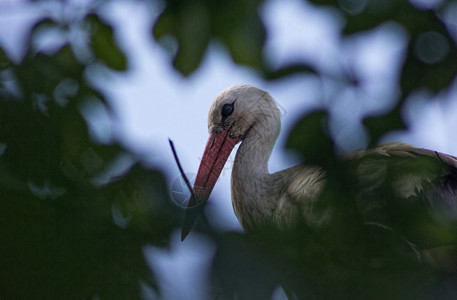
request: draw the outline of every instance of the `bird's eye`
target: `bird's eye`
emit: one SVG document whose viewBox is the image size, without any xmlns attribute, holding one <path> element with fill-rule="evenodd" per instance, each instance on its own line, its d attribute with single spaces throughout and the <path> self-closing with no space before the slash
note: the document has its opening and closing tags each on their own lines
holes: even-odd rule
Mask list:
<svg viewBox="0 0 457 300">
<path fill-rule="evenodd" d="M 232 114 L 234 110 L 234 103 L 230 103 L 232 104 L 226 104 L 222 107 L 221 114 L 223 118 L 225 118 Z"/>
</svg>

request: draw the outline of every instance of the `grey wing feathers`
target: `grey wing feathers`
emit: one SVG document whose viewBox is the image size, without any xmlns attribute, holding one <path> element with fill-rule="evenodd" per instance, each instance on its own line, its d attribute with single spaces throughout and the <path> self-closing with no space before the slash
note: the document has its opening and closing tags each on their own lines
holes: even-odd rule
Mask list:
<svg viewBox="0 0 457 300">
<path fill-rule="evenodd" d="M 342 156 L 341 159 L 343 168 L 351 169 L 351 175 L 358 192 L 356 201 L 362 203 L 359 207 L 362 213 L 377 209 L 379 205 L 380 193 L 386 196 L 391 192 L 390 196 L 409 201 L 424 201 L 427 207 L 441 219 L 457 221 L 457 157 L 433 151 L 413 147 L 403 143 L 388 143 L 374 148 L 356 151 Z M 318 225 L 325 222 L 325 216 L 316 213 L 313 208 L 316 201 L 326 182 L 325 173 L 321 168 L 301 165 L 282 171 L 278 177 L 285 182 L 284 189 L 281 193 L 274 215 L 275 221 L 281 227 L 299 218 L 309 224 Z M 388 192 L 381 190 L 388 185 L 392 190 Z"/>
<path fill-rule="evenodd" d="M 429 206 L 432 212 L 436 213 L 440 219 L 450 221 L 457 221 L 457 157 L 425 149 L 417 148 L 411 146 L 403 143 L 390 143 L 368 150 L 362 150 L 351 153 L 343 157 L 343 159 L 355 162 L 358 174 L 357 174 L 364 186 L 365 192 L 376 190 L 376 186 L 386 181 L 390 181 L 391 185 L 396 197 L 407 199 L 411 198 L 415 200 L 419 198 Z"/>
</svg>

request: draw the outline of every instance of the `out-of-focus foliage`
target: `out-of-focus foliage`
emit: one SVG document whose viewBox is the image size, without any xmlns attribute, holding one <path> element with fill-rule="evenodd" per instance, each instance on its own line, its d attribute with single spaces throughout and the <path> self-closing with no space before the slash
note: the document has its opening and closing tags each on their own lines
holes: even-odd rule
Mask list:
<svg viewBox="0 0 457 300">
<path fill-rule="evenodd" d="M 135 157 L 115 141 L 101 143 L 92 137 L 82 113 L 82 106 L 100 102 L 110 115 L 110 103 L 88 80 L 87 73 L 96 68 L 107 68 L 118 72 L 128 69 L 128 59 L 115 42 L 113 27 L 105 22 L 95 6 L 84 14 L 68 19 L 44 18 L 37 23 L 28 38 L 26 58 L 14 63 L 0 50 L 0 299 L 133 299 L 141 297 L 141 285 L 156 288 L 156 280 L 143 255 L 144 245 L 166 246 L 172 229 L 180 225 L 180 212 L 169 202 L 162 173 L 142 167 Z M 302 298 L 453 299 L 457 296 L 457 265 L 455 244 L 457 233 L 455 219 L 439 220 L 440 212 L 423 203 L 399 200 L 391 188 L 400 173 L 416 174 L 439 172 L 434 162 L 409 159 L 399 166 L 386 164 L 384 180 L 372 190 L 364 191 L 353 173 L 364 161 L 343 164 L 335 157 L 332 137 L 328 130 L 329 114 L 324 110 L 305 116 L 290 133 L 289 146 L 301 153 L 306 160 L 326 167 L 329 181 L 315 211 L 332 217 L 324 226 L 314 227 L 304 223 L 287 232 L 278 232 L 273 227 L 246 234 L 218 234 L 204 228 L 217 247 L 209 275 L 215 295 L 251 299 L 267 299 L 281 285 L 291 299 Z M 401 0 L 329 1 L 308 0 L 317 7 L 330 7 L 346 20 L 341 39 L 393 22 L 404 28 L 408 35 L 407 49 L 398 82 L 401 94 L 396 105 L 391 110 L 363 120 L 373 145 L 386 132 L 406 127 L 400 114 L 406 98 L 416 90 L 427 89 L 435 93 L 446 90 L 456 78 L 457 62 L 455 23 L 446 23 L 443 17 L 455 1 L 443 1 L 431 8 L 419 7 Z M 340 85 L 356 87 L 360 78 L 353 78 L 351 74 L 325 74 L 302 62 L 271 71 L 262 53 L 267 33 L 258 12 L 264 1 L 164 0 L 164 10 L 155 23 L 151 37 L 166 45 L 173 39 L 177 45 L 173 66 L 185 76 L 197 70 L 208 47 L 213 41 L 223 44 L 237 63 L 252 67 L 267 79 L 278 80 L 294 74 L 311 73 L 322 79 L 341 80 Z M 41 52 L 32 47 L 33 37 L 44 28 L 57 28 L 65 32 L 77 29 L 86 35 L 88 43 L 84 45 L 65 39 L 57 50 Z"/>
<path fill-rule="evenodd" d="M 164 177 L 160 172 L 143 167 L 134 156 L 116 142 L 100 143 L 92 137 L 83 115 L 83 107 L 90 110 L 93 103 L 99 102 L 110 115 L 109 101 L 86 79 L 90 68 L 105 68 L 101 65 L 116 70 L 124 70 L 128 67 L 126 57 L 114 41 L 112 28 L 95 14 L 88 14 L 84 18 L 65 23 L 48 18 L 39 21 L 30 35 L 26 57 L 19 63 L 11 62 L 2 50 L 0 54 L 0 299 L 140 299 L 145 287 L 157 288 L 155 275 L 146 262 L 143 251 L 145 245 L 167 246 L 170 233 L 177 225 L 180 213 L 168 198 Z M 45 27 L 68 30 L 82 25 L 90 39 L 87 45 L 91 51 L 83 55 L 77 45 L 62 41 L 62 46 L 48 53 L 36 52 L 31 44 L 36 31 Z"/>
<path fill-rule="evenodd" d="M 179 46 L 173 65 L 186 76 L 197 69 L 209 44 L 212 39 L 218 39 L 227 46 L 235 62 L 256 67 L 262 64 L 261 57 L 262 48 L 265 38 L 265 30 L 258 12 L 258 7 L 262 2 L 258 0 L 245 1 L 241 0 L 231 1 L 198 0 L 193 1 L 177 0 L 179 1 L 167 1 L 167 7 L 154 26 L 154 36 L 159 39 L 166 36 L 173 36 L 177 41 Z"/>
<path fill-rule="evenodd" d="M 414 1 L 398 1 L 392 0 L 380 1 L 376 0 L 358 1 L 345 0 L 333 1 L 309 0 L 315 4 L 335 7 L 345 15 L 346 22 L 342 35 L 345 36 L 369 30 L 388 22 L 394 22 L 406 29 L 409 38 L 406 56 L 401 71 L 399 82 L 402 94 L 400 102 L 392 112 L 383 116 L 365 119 L 365 124 L 371 135 L 373 144 L 384 133 L 405 127 L 400 117 L 400 108 L 404 99 L 414 91 L 421 89 L 427 89 L 435 93 L 446 89 L 456 78 L 457 70 L 451 67 L 457 64 L 455 21 L 452 17 L 445 23 L 445 17 L 448 12 L 454 11 L 456 2 L 452 0 L 437 1 L 431 8 L 422 7 L 418 4 L 414 5 Z M 421 1 L 416 1 L 424 4 L 428 3 Z"/>
<path fill-rule="evenodd" d="M 310 0 L 310 2 L 321 5 L 328 5 L 335 6 L 346 13 L 346 23 L 343 34 L 348 35 L 372 29 L 386 22 L 394 22 L 400 24 L 409 34 L 408 50 L 405 63 L 403 67 L 400 80 L 402 91 L 405 95 L 418 88 L 428 88 L 435 92 L 444 88 L 449 85 L 456 75 L 456 71 L 448 67 L 457 63 L 457 52 L 450 49 L 455 49 L 456 36 L 452 37 L 447 31 L 456 25 L 451 23 L 445 25 L 443 18 L 443 13 L 455 1 L 436 1 L 441 4 L 433 9 L 416 7 L 408 1 L 387 0 L 383 1 L 378 0 L 356 1 L 348 0 L 332 1 Z M 362 10 L 355 14 L 354 10 Z"/>
<path fill-rule="evenodd" d="M 110 67 L 117 70 L 125 70 L 127 62 L 125 56 L 121 50 L 117 48 L 114 40 L 113 29 L 109 26 L 103 23 L 97 15 L 91 15 L 85 18 L 87 22 L 93 31 L 92 42 L 92 48 L 95 56 L 99 59 L 104 62 Z M 110 49 L 109 52 L 105 50 Z"/>
</svg>

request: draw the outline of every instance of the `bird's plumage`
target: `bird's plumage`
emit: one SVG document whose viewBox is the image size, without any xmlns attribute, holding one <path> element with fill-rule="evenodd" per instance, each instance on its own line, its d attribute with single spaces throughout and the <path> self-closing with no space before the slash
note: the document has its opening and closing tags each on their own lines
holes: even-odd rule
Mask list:
<svg viewBox="0 0 457 300">
<path fill-rule="evenodd" d="M 236 142 L 241 142 L 234 161 L 231 180 L 232 203 L 236 216 L 245 230 L 250 230 L 266 225 L 273 225 L 280 228 L 286 228 L 300 222 L 318 226 L 323 224 L 332 216 L 315 210 L 315 205 L 327 182 L 327 175 L 325 170 L 318 166 L 304 164 L 271 174 L 268 169 L 268 161 L 281 128 L 281 114 L 273 98 L 266 92 L 250 85 L 236 85 L 225 90 L 216 98 L 211 106 L 208 119 L 208 127 L 211 135 L 217 137 L 222 150 L 230 152 Z M 378 207 L 369 201 L 372 194 L 382 192 L 380 188 L 386 181 L 391 189 L 392 195 L 401 199 L 419 199 L 429 205 L 432 211 L 443 213 L 453 221 L 457 221 L 457 157 L 423 149 L 419 149 L 403 143 L 390 143 L 367 150 L 360 150 L 342 156 L 339 160 L 341 168 L 348 169 L 348 176 L 354 179 L 357 192 L 354 196 L 360 210 L 368 215 Z M 201 173 L 211 173 L 210 178 L 219 175 L 213 168 L 208 166 L 202 161 L 195 189 L 202 199 L 206 201 L 212 188 L 207 179 L 198 179 Z M 213 156 L 220 166 L 219 154 L 211 153 L 215 139 L 209 141 L 204 155 Z M 221 135 L 226 136 L 227 143 L 219 141 Z M 234 106 L 229 109 L 223 105 Z"/>
</svg>

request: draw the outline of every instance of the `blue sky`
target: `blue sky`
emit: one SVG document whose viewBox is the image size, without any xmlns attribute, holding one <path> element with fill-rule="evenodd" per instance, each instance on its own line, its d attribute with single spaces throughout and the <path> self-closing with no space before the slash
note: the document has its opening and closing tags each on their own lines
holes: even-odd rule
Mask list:
<svg viewBox="0 0 457 300">
<path fill-rule="evenodd" d="M 341 40 L 338 33 L 345 21 L 332 10 L 313 7 L 300 0 L 269 0 L 261 9 L 269 33 L 264 55 L 270 64 L 277 67 L 295 61 L 310 62 L 324 73 L 338 73 L 349 68 L 364 79 L 359 90 L 346 88 L 331 80 L 321 80 L 309 75 L 301 75 L 274 82 L 263 81 L 253 70 L 235 65 L 223 47 L 214 42 L 206 55 L 200 68 L 187 79 L 170 67 L 171 56 L 150 37 L 153 20 L 144 3 L 135 1 L 118 1 L 105 7 L 102 15 L 116 27 L 116 36 L 121 47 L 128 55 L 131 69 L 125 74 L 112 74 L 103 78 L 94 78 L 95 84 L 99 85 L 115 109 L 118 119 L 110 121 L 102 109 L 94 110 L 82 109 L 93 129 L 95 138 L 108 140 L 114 137 L 138 154 L 149 164 L 164 171 L 170 183 L 180 177 L 168 144 L 168 138 L 173 139 L 184 168 L 189 173 L 196 173 L 207 138 L 207 114 L 211 102 L 220 91 L 233 84 L 248 83 L 269 91 L 281 106 L 283 117 L 282 131 L 270 162 L 270 171 L 276 171 L 298 163 L 294 155 L 284 149 L 285 139 L 290 128 L 304 112 L 317 107 L 330 107 L 333 118 L 331 129 L 343 153 L 366 146 L 367 137 L 359 122 L 362 117 L 371 112 L 389 109 L 392 104 L 398 91 L 396 82 L 408 35 L 402 28 L 391 22 L 371 31 Z M 426 91 L 418 91 L 409 101 L 403 117 L 410 126 L 410 132 L 395 133 L 385 137 L 385 141 L 403 141 L 417 146 L 457 155 L 455 132 L 457 125 L 457 89 L 454 83 L 454 90 L 426 102 L 430 97 Z M 168 253 L 157 249 L 145 248 L 148 260 L 165 274 L 162 280 L 167 298 L 180 299 L 202 298 L 206 291 L 198 282 L 204 274 L 197 271 L 208 266 L 213 247 L 197 234 L 192 234 L 181 244 L 177 231 L 172 240 L 172 251 Z M 22 38 L 38 12 L 30 5 L 21 5 L 22 1 L 0 1 L 0 44 L 16 59 L 20 59 Z M 212 221 L 217 228 L 241 230 L 231 207 L 229 183 L 233 153 L 214 191 L 209 208 L 213 216 Z M 72 1 L 84 3 L 89 1 Z"/>
</svg>

